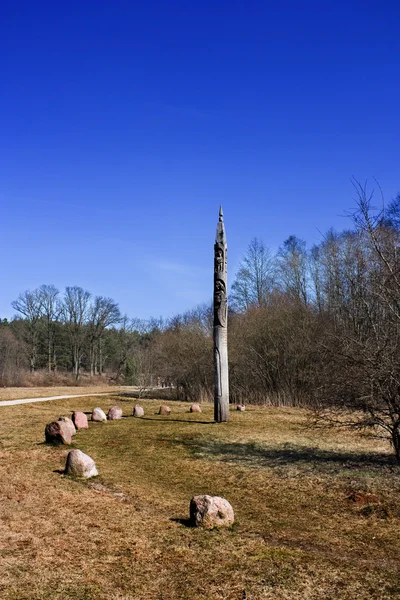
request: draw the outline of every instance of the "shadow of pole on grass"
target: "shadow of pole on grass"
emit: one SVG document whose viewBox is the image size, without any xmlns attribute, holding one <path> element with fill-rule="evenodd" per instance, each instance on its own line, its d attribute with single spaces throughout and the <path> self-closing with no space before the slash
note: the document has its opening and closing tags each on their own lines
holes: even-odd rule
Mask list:
<svg viewBox="0 0 400 600">
<path fill-rule="evenodd" d="M 252 466 L 265 466 L 275 468 L 281 466 L 302 466 L 313 465 L 313 467 L 340 467 L 344 468 L 379 467 L 387 467 L 400 469 L 400 465 L 396 461 L 393 455 L 380 452 L 365 453 L 357 452 L 345 452 L 330 450 L 326 450 L 316 447 L 298 446 L 290 443 L 286 443 L 277 447 L 268 447 L 259 445 L 253 442 L 226 442 L 214 440 L 183 440 L 176 441 L 177 444 L 186 446 L 195 455 L 207 458 L 215 458 L 221 461 L 232 462 Z"/>
<path fill-rule="evenodd" d="M 140 420 L 144 420 L 157 422 L 162 423 L 175 422 L 180 423 L 203 424 L 211 425 L 215 424 L 215 421 L 203 421 L 183 419 L 174 419 L 168 416 L 159 416 L 159 418 L 149 417 L 134 417 Z"/>
</svg>

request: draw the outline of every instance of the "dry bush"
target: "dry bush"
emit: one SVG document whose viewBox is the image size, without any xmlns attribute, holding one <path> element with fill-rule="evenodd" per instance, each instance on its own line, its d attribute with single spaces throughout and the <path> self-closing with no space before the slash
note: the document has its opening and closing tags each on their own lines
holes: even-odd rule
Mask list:
<svg viewBox="0 0 400 600">
<path fill-rule="evenodd" d="M 280 406 L 306 406 L 312 404 L 313 379 L 320 360 L 316 345 L 322 334 L 322 325 L 309 308 L 280 294 L 276 294 L 269 306 L 251 309 L 245 314 L 232 315 L 229 334 L 230 388 L 231 400 L 239 402 Z"/>
<path fill-rule="evenodd" d="M 177 325 L 160 334 L 157 342 L 158 370 L 174 383 L 176 389 L 177 397 L 184 400 L 199 401 L 203 398 L 208 400 L 213 397 L 213 366 L 212 339 L 208 332 L 195 324 Z"/>
<path fill-rule="evenodd" d="M 23 379 L 27 366 L 27 362 L 24 356 L 23 344 L 11 329 L 4 326 L 0 326 L 0 386 L 23 385 Z"/>
<path fill-rule="evenodd" d="M 102 382 L 102 379 L 97 377 L 95 378 L 91 377 L 87 374 L 82 374 L 78 382 L 74 373 L 62 372 L 50 372 L 46 369 L 42 369 L 34 372 L 24 371 L 18 373 L 18 383 L 8 384 L 17 387 L 28 387 L 32 388 L 39 387 L 58 387 L 62 386 L 73 387 L 78 387 L 92 386 Z M 106 380 L 103 384 L 106 385 Z"/>
</svg>

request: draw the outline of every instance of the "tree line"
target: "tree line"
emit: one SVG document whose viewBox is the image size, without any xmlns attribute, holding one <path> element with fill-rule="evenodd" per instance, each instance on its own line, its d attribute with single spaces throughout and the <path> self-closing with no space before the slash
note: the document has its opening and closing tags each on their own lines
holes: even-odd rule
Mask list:
<svg viewBox="0 0 400 600">
<path fill-rule="evenodd" d="M 259 238 L 251 241 L 231 287 L 229 315 L 229 341 L 230 395 L 232 402 L 241 402 L 314 407 L 316 423 L 328 419 L 332 424 L 378 428 L 390 439 L 400 459 L 400 196 L 379 210 L 374 210 L 372 197 L 365 187 L 354 181 L 357 207 L 349 216 L 349 227 L 340 233 L 330 229 L 312 249 L 296 236 L 290 236 L 274 254 Z M 213 399 L 212 307 L 210 302 L 167 320 L 142 321 L 121 316 L 117 303 L 109 298 L 94 296 L 80 287 L 67 287 L 63 295 L 53 286 L 43 286 L 31 292 L 25 292 L 12 304 L 19 316 L 0 324 L 0 385 L 15 384 L 21 373 L 46 369 L 50 379 L 57 373 L 70 373 L 72 377 L 106 377 L 112 381 L 145 387 L 162 381 L 173 383 L 173 393 L 184 400 Z"/>
</svg>

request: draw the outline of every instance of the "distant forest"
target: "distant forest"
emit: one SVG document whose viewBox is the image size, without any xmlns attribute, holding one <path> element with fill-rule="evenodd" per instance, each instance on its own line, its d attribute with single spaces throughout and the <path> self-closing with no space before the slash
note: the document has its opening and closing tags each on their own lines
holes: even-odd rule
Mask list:
<svg viewBox="0 0 400 600">
<path fill-rule="evenodd" d="M 379 210 L 373 209 L 374 198 L 356 181 L 357 207 L 349 217 L 349 229 L 341 232 L 328 231 L 319 244 L 308 249 L 304 241 L 295 236 L 289 237 L 275 255 L 257 237 L 251 241 L 231 287 L 229 325 L 230 396 L 232 402 L 358 409 L 373 420 L 380 419 L 392 437 L 400 425 L 400 196 Z M 4 386 L 29 384 L 32 380 L 44 384 L 88 378 L 145 387 L 160 381 L 171 382 L 178 397 L 190 400 L 207 400 L 213 396 L 212 305 L 203 305 L 165 321 L 157 320 L 142 321 L 121 316 L 117 303 L 109 298 L 95 297 L 80 287 L 67 287 L 63 295 L 52 285 L 44 285 L 35 290 L 24 292 L 12 303 L 17 315 L 11 322 L 0 320 L 0 384 Z M 395 436 L 392 443 L 400 445 Z"/>
</svg>

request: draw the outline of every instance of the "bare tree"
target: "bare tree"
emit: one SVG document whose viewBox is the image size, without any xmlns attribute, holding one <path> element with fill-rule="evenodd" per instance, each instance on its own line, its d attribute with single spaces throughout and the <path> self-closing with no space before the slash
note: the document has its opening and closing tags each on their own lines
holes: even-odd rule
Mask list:
<svg viewBox="0 0 400 600">
<path fill-rule="evenodd" d="M 254 238 L 249 245 L 247 252 L 240 265 L 233 284 L 232 283 L 230 302 L 232 307 L 239 311 L 243 311 L 247 310 L 251 307 L 258 307 L 265 306 L 272 289 L 275 281 L 276 267 L 275 261 L 270 251 L 260 239 Z"/>
<path fill-rule="evenodd" d="M 308 257 L 306 249 L 306 243 L 302 240 L 293 235 L 284 242 L 278 253 L 279 271 L 281 280 L 284 288 L 289 295 L 294 299 L 307 304 L 308 300 Z"/>
<path fill-rule="evenodd" d="M 104 332 L 106 328 L 118 323 L 121 321 L 121 315 L 117 304 L 111 298 L 107 298 L 100 296 L 96 296 L 93 301 L 88 314 L 88 334 L 89 340 L 90 370 L 91 376 L 98 373 L 101 375 L 103 371 L 103 351 L 102 344 Z"/>
<path fill-rule="evenodd" d="M 38 291 L 39 296 L 41 300 L 42 310 L 42 315 L 45 321 L 47 344 L 47 353 L 48 371 L 51 372 L 56 368 L 55 334 L 55 325 L 59 317 L 61 308 L 58 301 L 59 291 L 54 285 L 41 285 Z"/>
<path fill-rule="evenodd" d="M 29 350 L 29 355 L 30 371 L 34 372 L 37 366 L 39 334 L 40 328 L 40 322 L 42 315 L 42 308 L 43 310 L 42 299 L 39 290 L 31 291 L 28 290 L 18 296 L 16 300 L 12 302 L 12 307 L 25 317 L 27 328 L 27 342 Z"/>
<path fill-rule="evenodd" d="M 317 308 L 320 316 L 322 314 L 323 308 L 322 278 L 321 267 L 321 263 L 320 256 L 321 254 L 319 246 L 315 245 L 311 248 L 310 257 L 310 274 L 315 302 Z"/>
<path fill-rule="evenodd" d="M 199 318 L 194 315 L 187 314 L 172 319 L 169 326 L 154 339 L 152 347 L 157 356 L 157 362 L 158 372 L 162 374 L 165 381 L 173 382 L 177 393 L 183 395 L 184 399 L 198 401 L 202 399 L 212 400 L 213 392 L 212 346 L 212 337 L 204 326 L 203 317 Z"/>
<path fill-rule="evenodd" d="M 7 322 L 1 322 L 0 318 L 0 386 L 16 385 L 20 385 L 22 376 L 26 365 L 26 352 L 24 352 L 23 344 L 18 338 Z"/>
<path fill-rule="evenodd" d="M 341 304 L 343 308 L 340 319 L 336 319 L 330 336 L 325 338 L 321 351 L 326 355 L 320 375 L 319 394 L 321 408 L 317 416 L 318 422 L 327 422 L 331 424 L 362 429 L 373 429 L 384 434 L 392 443 L 396 457 L 400 462 L 400 361 L 399 357 L 400 337 L 400 232 L 396 225 L 387 221 L 384 208 L 376 211 L 372 205 L 372 194 L 368 194 L 365 187 L 355 181 L 357 210 L 351 215 L 356 229 L 351 249 L 351 261 L 345 254 L 350 251 L 347 245 L 341 262 L 342 296 Z"/>
<path fill-rule="evenodd" d="M 90 310 L 90 302 L 91 294 L 83 288 L 76 286 L 66 288 L 61 310 L 64 321 L 67 327 L 69 337 L 72 356 L 73 370 L 77 380 L 79 380 L 82 357 L 83 357 L 86 334 L 85 326 L 87 322 Z"/>
</svg>

